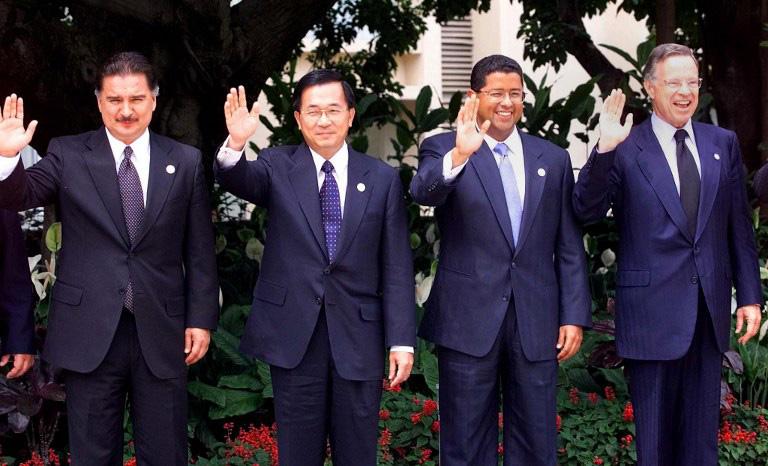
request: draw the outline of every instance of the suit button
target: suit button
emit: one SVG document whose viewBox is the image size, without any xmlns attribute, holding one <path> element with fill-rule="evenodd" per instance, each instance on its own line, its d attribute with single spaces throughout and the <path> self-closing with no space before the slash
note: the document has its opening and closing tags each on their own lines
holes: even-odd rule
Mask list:
<svg viewBox="0 0 768 466">
<path fill-rule="evenodd" d="M 511 265 L 511 267 L 512 269 L 516 269 L 517 265 L 516 262 L 512 262 Z"/>
<path fill-rule="evenodd" d="M 695 275 L 690 278 L 691 284 L 693 284 L 695 285 L 699 283 L 699 277 Z"/>
<path fill-rule="evenodd" d="M 315 304 L 319 305 L 322 304 L 322 300 L 321 297 L 317 296 L 314 298 Z"/>
<path fill-rule="evenodd" d="M 331 269 L 330 267 L 326 267 L 323 271 L 323 274 L 326 275 L 330 275 L 331 271 Z"/>
<path fill-rule="evenodd" d="M 505 294 L 502 298 L 502 300 L 506 302 L 507 301 L 509 300 L 509 297 L 506 295 Z"/>
</svg>

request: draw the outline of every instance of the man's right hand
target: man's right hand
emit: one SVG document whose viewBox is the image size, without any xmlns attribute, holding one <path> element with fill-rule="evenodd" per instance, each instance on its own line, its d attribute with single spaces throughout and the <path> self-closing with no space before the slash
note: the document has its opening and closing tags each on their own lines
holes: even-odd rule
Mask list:
<svg viewBox="0 0 768 466">
<path fill-rule="evenodd" d="M 16 156 L 21 150 L 29 144 L 31 140 L 38 122 L 34 120 L 30 122 L 25 131 L 23 124 L 24 111 L 22 98 L 13 94 L 6 97 L 0 116 L 0 156 L 11 158 Z"/>
<path fill-rule="evenodd" d="M 597 150 L 601 153 L 613 151 L 628 136 L 632 126 L 633 120 L 633 116 L 630 112 L 626 118 L 625 123 L 622 125 L 620 121 L 626 99 L 626 97 L 620 89 L 614 89 L 604 101 L 599 119 L 599 133 L 600 133 Z"/>
<path fill-rule="evenodd" d="M 456 145 L 452 153 L 452 169 L 465 163 L 471 155 L 479 149 L 483 142 L 483 138 L 491 124 L 490 120 L 483 122 L 478 131 L 477 117 L 479 105 L 479 98 L 474 94 L 468 97 L 458 114 L 456 122 L 457 128 L 456 141 Z"/>
<path fill-rule="evenodd" d="M 224 108 L 224 113 L 227 127 L 229 134 L 228 147 L 239 152 L 243 150 L 247 141 L 254 133 L 258 126 L 258 117 L 259 111 L 257 102 L 254 103 L 250 112 L 248 110 L 245 91 L 243 86 L 239 86 L 238 89 L 232 88 L 227 96 Z"/>
</svg>

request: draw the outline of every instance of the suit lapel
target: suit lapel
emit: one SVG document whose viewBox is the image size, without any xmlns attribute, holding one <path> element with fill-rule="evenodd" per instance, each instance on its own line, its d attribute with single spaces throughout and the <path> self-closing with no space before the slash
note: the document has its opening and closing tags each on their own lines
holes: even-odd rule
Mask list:
<svg viewBox="0 0 768 466">
<path fill-rule="evenodd" d="M 301 209 L 318 244 L 327 258 L 328 257 L 324 234 L 322 227 L 321 211 L 318 188 L 317 173 L 311 154 L 307 145 L 303 143 L 297 148 L 292 157 L 295 164 L 288 174 L 289 179 Z"/>
<path fill-rule="evenodd" d="M 123 213 L 115 160 L 106 135 L 106 130 L 103 126 L 100 130 L 94 132 L 85 144 L 88 150 L 83 155 L 85 162 L 97 191 L 120 236 L 127 247 L 130 243 Z"/>
<path fill-rule="evenodd" d="M 341 233 L 335 262 L 339 262 L 349 247 L 356 234 L 374 187 L 369 175 L 368 156 L 357 152 L 350 148 L 347 178 L 347 184 Z M 358 185 L 362 185 L 362 191 L 358 190 Z"/>
<path fill-rule="evenodd" d="M 686 218 L 669 165 L 654 133 L 649 119 L 640 126 L 640 133 L 637 143 L 640 150 L 636 158 L 637 163 L 667 212 L 677 227 L 689 240 L 693 240 L 688 230 Z"/>
<path fill-rule="evenodd" d="M 541 145 L 536 143 L 535 139 L 526 134 L 520 132 L 523 149 L 524 165 L 526 185 L 525 188 L 525 194 L 520 231 L 516 249 L 516 255 L 521 249 L 529 233 L 541 199 L 547 175 L 547 168 L 539 159 L 543 152 Z"/>
<path fill-rule="evenodd" d="M 487 144 L 484 141 L 480 148 L 470 159 L 469 164 L 473 166 L 479 177 L 484 190 L 489 199 L 494 212 L 505 237 L 512 251 L 515 251 L 511 222 L 508 211 L 502 183 L 497 163 Z"/>
<path fill-rule="evenodd" d="M 177 161 L 175 155 L 170 147 L 163 143 L 150 131 L 150 159 L 149 176 L 147 190 L 147 198 L 144 219 L 141 230 L 135 242 L 134 247 L 139 244 L 156 221 L 160 212 L 161 212 L 176 177 Z M 168 167 L 174 167 L 171 171 Z M 172 171 L 175 173 L 168 173 Z"/>
<path fill-rule="evenodd" d="M 694 123 L 693 127 L 696 140 L 697 150 L 699 154 L 701 173 L 701 178 L 700 199 L 697 220 L 697 228 L 696 239 L 698 239 L 705 226 L 708 219 L 711 213 L 715 198 L 719 188 L 721 161 L 723 152 L 715 146 L 704 126 Z"/>
</svg>

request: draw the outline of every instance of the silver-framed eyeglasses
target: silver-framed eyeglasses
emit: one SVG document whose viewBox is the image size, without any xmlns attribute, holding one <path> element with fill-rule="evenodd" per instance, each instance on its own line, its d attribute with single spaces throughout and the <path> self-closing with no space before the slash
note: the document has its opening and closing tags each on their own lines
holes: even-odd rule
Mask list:
<svg viewBox="0 0 768 466">
<path fill-rule="evenodd" d="M 500 102 L 504 100 L 508 96 L 511 101 L 516 102 L 522 102 L 525 96 L 525 92 L 521 90 L 513 90 L 507 91 L 500 89 L 492 89 L 490 90 L 481 90 L 476 92 L 484 94 L 489 98 L 490 101 L 496 102 Z"/>
<path fill-rule="evenodd" d="M 664 85 L 671 91 L 676 92 L 683 88 L 684 84 L 689 90 L 696 90 L 700 89 L 703 83 L 703 78 L 696 78 L 698 79 L 680 80 L 675 79 L 671 80 L 663 80 Z"/>
<path fill-rule="evenodd" d="M 338 107 L 331 107 L 324 109 L 316 108 L 312 108 L 299 112 L 302 114 L 309 120 L 317 121 L 324 115 L 329 119 L 334 121 L 338 120 L 345 115 L 348 110 L 344 108 Z"/>
</svg>

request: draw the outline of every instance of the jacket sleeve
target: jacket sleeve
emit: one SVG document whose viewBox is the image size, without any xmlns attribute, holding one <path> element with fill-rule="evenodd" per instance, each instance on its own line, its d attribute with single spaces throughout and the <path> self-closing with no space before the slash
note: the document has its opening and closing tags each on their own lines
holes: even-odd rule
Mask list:
<svg viewBox="0 0 768 466">
<path fill-rule="evenodd" d="M 448 183 L 443 176 L 443 157 L 453 147 L 446 147 L 445 141 L 447 136 L 439 135 L 428 138 L 422 142 L 419 151 L 419 164 L 417 172 L 411 182 L 410 188 L 411 194 L 416 202 L 422 205 L 436 207 L 442 205 L 455 187 L 464 170 L 454 179 Z"/>
<path fill-rule="evenodd" d="M 34 303 L 33 292 L 18 214 L 12 211 L 0 210 L 0 262 L 0 326 L 0 354 L 35 354 L 33 341 L 34 333 Z"/>
<path fill-rule="evenodd" d="M 604 153 L 598 153 L 594 148 L 589 158 L 580 171 L 578 179 L 573 191 L 573 211 L 577 220 L 583 224 L 594 223 L 604 218 L 610 208 L 616 208 L 619 202 L 619 194 L 620 178 L 619 171 L 616 165 L 616 150 Z"/>
</svg>

